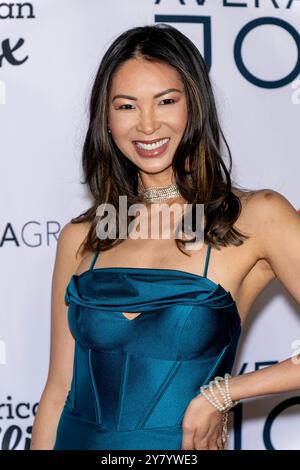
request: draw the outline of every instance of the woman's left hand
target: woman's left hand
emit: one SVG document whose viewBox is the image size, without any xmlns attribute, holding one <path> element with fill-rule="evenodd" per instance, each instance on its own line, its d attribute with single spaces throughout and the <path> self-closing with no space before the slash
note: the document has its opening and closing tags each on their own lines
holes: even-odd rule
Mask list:
<svg viewBox="0 0 300 470">
<path fill-rule="evenodd" d="M 223 426 L 223 413 L 218 410 L 206 400 L 207 399 L 200 394 L 191 400 L 185 412 L 182 424 L 183 432 L 181 450 L 223 450 L 222 434 Z"/>
</svg>

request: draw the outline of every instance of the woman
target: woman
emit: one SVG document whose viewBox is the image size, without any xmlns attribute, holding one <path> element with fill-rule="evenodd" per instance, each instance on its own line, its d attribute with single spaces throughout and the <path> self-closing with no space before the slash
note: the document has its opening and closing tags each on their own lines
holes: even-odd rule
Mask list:
<svg viewBox="0 0 300 470">
<path fill-rule="evenodd" d="M 63 227 L 59 237 L 53 278 L 51 352 L 48 379 L 41 398 L 33 429 L 31 449 L 223 449 L 226 445 L 228 411 L 239 401 L 247 398 L 299 389 L 300 370 L 295 357 L 261 370 L 235 377 L 230 376 L 242 327 L 255 298 L 274 277 L 278 277 L 296 300 L 300 303 L 300 222 L 297 212 L 282 195 L 272 190 L 246 191 L 233 186 L 231 180 L 231 154 L 219 124 L 212 90 L 206 66 L 198 50 L 188 38 L 171 26 L 160 24 L 130 29 L 116 39 L 103 57 L 93 86 L 90 103 L 90 120 L 83 150 L 83 169 L 93 200 L 92 208 Z M 193 217 L 196 205 L 203 205 L 205 218 L 204 242 L 199 249 L 188 249 L 184 239 L 174 236 L 165 239 L 150 237 L 124 237 L 118 228 L 114 237 L 102 237 L 100 207 L 115 207 L 117 229 L 121 218 L 119 196 L 127 196 L 127 204 L 143 203 L 146 210 L 140 218 L 140 223 L 152 222 L 151 208 L 158 204 L 191 204 Z M 230 170 L 226 168 L 221 151 L 221 136 L 229 152 Z M 127 229 L 136 219 L 130 212 L 125 219 Z M 191 227 L 195 234 L 195 216 Z"/>
</svg>

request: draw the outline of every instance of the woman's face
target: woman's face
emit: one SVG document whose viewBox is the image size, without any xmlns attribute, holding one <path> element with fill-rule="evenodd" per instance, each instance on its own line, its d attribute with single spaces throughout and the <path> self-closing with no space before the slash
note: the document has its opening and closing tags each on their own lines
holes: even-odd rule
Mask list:
<svg viewBox="0 0 300 470">
<path fill-rule="evenodd" d="M 160 174 L 159 180 L 169 183 L 171 172 L 171 166 L 175 151 L 183 135 L 187 122 L 187 106 L 184 86 L 177 71 L 169 65 L 157 62 L 149 62 L 142 59 L 130 59 L 123 63 L 113 77 L 109 100 L 108 122 L 112 137 L 122 153 L 140 169 L 140 173 L 146 175 L 146 180 L 151 181 L 150 175 Z M 140 150 L 138 143 L 151 143 L 151 141 L 157 141 L 158 148 L 152 149 L 145 147 Z"/>
</svg>

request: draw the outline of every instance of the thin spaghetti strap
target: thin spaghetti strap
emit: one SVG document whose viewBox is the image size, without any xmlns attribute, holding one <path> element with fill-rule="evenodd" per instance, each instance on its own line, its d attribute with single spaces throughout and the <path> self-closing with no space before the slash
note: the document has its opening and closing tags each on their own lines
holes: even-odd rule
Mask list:
<svg viewBox="0 0 300 470">
<path fill-rule="evenodd" d="M 94 265 L 97 259 L 99 252 L 100 251 L 96 251 L 92 260 L 89 270 L 92 270 L 94 267 Z"/>
<path fill-rule="evenodd" d="M 203 277 L 207 277 L 207 273 L 209 261 L 211 249 L 211 245 L 209 244 L 208 243 L 208 247 L 207 249 L 205 265 L 203 275 Z"/>
</svg>

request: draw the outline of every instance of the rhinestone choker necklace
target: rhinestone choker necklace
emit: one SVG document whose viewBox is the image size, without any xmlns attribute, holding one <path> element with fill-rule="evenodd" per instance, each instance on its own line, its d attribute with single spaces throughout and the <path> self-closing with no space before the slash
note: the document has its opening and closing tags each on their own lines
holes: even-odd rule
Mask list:
<svg viewBox="0 0 300 470">
<path fill-rule="evenodd" d="M 182 196 L 176 184 L 172 184 L 168 186 L 164 187 L 152 187 L 146 188 L 144 187 L 140 177 L 138 177 L 138 191 L 139 195 L 143 195 L 144 199 L 148 202 L 152 203 L 155 202 L 159 202 L 164 200 Z"/>
</svg>

